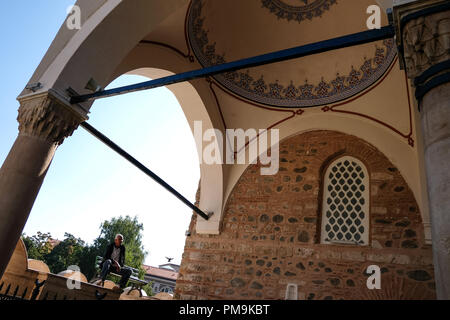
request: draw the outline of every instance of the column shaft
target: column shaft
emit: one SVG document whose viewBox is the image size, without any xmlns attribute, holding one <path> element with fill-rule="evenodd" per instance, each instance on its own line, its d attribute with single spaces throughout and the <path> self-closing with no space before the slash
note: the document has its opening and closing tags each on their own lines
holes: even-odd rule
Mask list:
<svg viewBox="0 0 450 320">
<path fill-rule="evenodd" d="M 435 264 L 435 274 L 437 294 L 439 298 L 446 299 L 450 299 L 450 83 L 447 83 L 431 90 L 423 99 L 421 116 L 424 135 L 425 160 L 427 175 L 428 190 L 430 201 L 434 262 Z"/>
<path fill-rule="evenodd" d="M 0 170 L 0 279 L 5 270 L 22 232 L 57 148 L 63 142 L 66 137 L 71 135 L 84 118 L 69 107 L 48 93 L 44 93 L 21 100 L 18 117 L 19 125 L 19 135 Z M 44 227 L 47 221 L 42 221 Z"/>
<path fill-rule="evenodd" d="M 408 76 L 413 82 L 416 87 L 416 97 L 420 106 L 422 130 L 424 142 L 424 155 L 429 197 L 432 234 L 433 255 L 437 295 L 438 299 L 450 299 L 450 3 L 446 0 L 421 0 L 419 1 L 398 1 L 400 5 L 394 7 L 400 58 Z"/>
<path fill-rule="evenodd" d="M 43 181 L 57 146 L 33 137 L 23 136 L 18 136 L 9 154 L 0 170 L 0 270 L 5 270 L 7 265 L 24 227 Z"/>
</svg>

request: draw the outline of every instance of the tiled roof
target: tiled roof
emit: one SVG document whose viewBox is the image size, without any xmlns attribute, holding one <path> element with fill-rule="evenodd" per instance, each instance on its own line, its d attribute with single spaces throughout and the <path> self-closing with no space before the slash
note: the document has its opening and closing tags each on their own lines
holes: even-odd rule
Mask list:
<svg viewBox="0 0 450 320">
<path fill-rule="evenodd" d="M 143 269 L 145 270 L 147 275 L 154 276 L 158 277 L 172 280 L 176 281 L 178 276 L 178 273 L 171 270 L 165 269 L 144 265 L 143 264 Z"/>
<path fill-rule="evenodd" d="M 51 249 L 54 249 L 61 241 L 62 240 L 54 239 L 49 239 L 48 241 L 49 245 L 50 243 Z"/>
</svg>

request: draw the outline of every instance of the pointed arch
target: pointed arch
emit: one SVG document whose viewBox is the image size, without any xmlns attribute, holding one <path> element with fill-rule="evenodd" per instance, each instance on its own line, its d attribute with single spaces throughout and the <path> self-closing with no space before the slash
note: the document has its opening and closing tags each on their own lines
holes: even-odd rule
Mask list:
<svg viewBox="0 0 450 320">
<path fill-rule="evenodd" d="M 367 169 L 363 162 L 354 157 L 346 155 L 338 158 L 328 165 L 323 178 L 323 193 L 322 202 L 320 243 L 325 244 L 344 244 L 369 245 L 369 221 L 370 195 L 369 174 Z"/>
</svg>

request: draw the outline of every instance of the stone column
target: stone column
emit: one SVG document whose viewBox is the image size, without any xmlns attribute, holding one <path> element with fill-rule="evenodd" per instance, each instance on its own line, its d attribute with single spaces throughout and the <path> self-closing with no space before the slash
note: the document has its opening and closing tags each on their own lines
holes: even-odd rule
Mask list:
<svg viewBox="0 0 450 320">
<path fill-rule="evenodd" d="M 409 78 L 413 81 L 420 110 L 423 133 L 426 171 L 430 204 L 430 213 L 432 228 L 432 241 L 437 295 L 438 299 L 450 299 L 450 2 L 446 0 L 418 0 L 394 7 L 394 13 L 396 24 L 400 58 Z"/>
<path fill-rule="evenodd" d="M 0 279 L 6 267 L 20 237 L 33 205 L 56 150 L 66 137 L 70 136 L 80 123 L 85 120 L 83 116 L 72 110 L 70 106 L 66 105 L 49 93 L 44 93 L 19 100 L 21 104 L 18 117 L 19 127 L 19 134 L 14 144 L 0 170 Z"/>
</svg>

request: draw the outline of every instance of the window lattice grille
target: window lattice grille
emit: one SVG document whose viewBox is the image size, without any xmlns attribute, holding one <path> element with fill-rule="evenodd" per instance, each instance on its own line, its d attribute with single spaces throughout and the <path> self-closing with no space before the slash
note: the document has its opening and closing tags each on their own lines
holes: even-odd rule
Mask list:
<svg viewBox="0 0 450 320">
<path fill-rule="evenodd" d="M 351 157 L 343 157 L 332 163 L 327 170 L 324 178 L 324 182 L 321 243 L 342 243 L 364 245 L 368 245 L 369 223 L 369 179 L 367 171 L 364 165 L 359 161 Z"/>
</svg>

